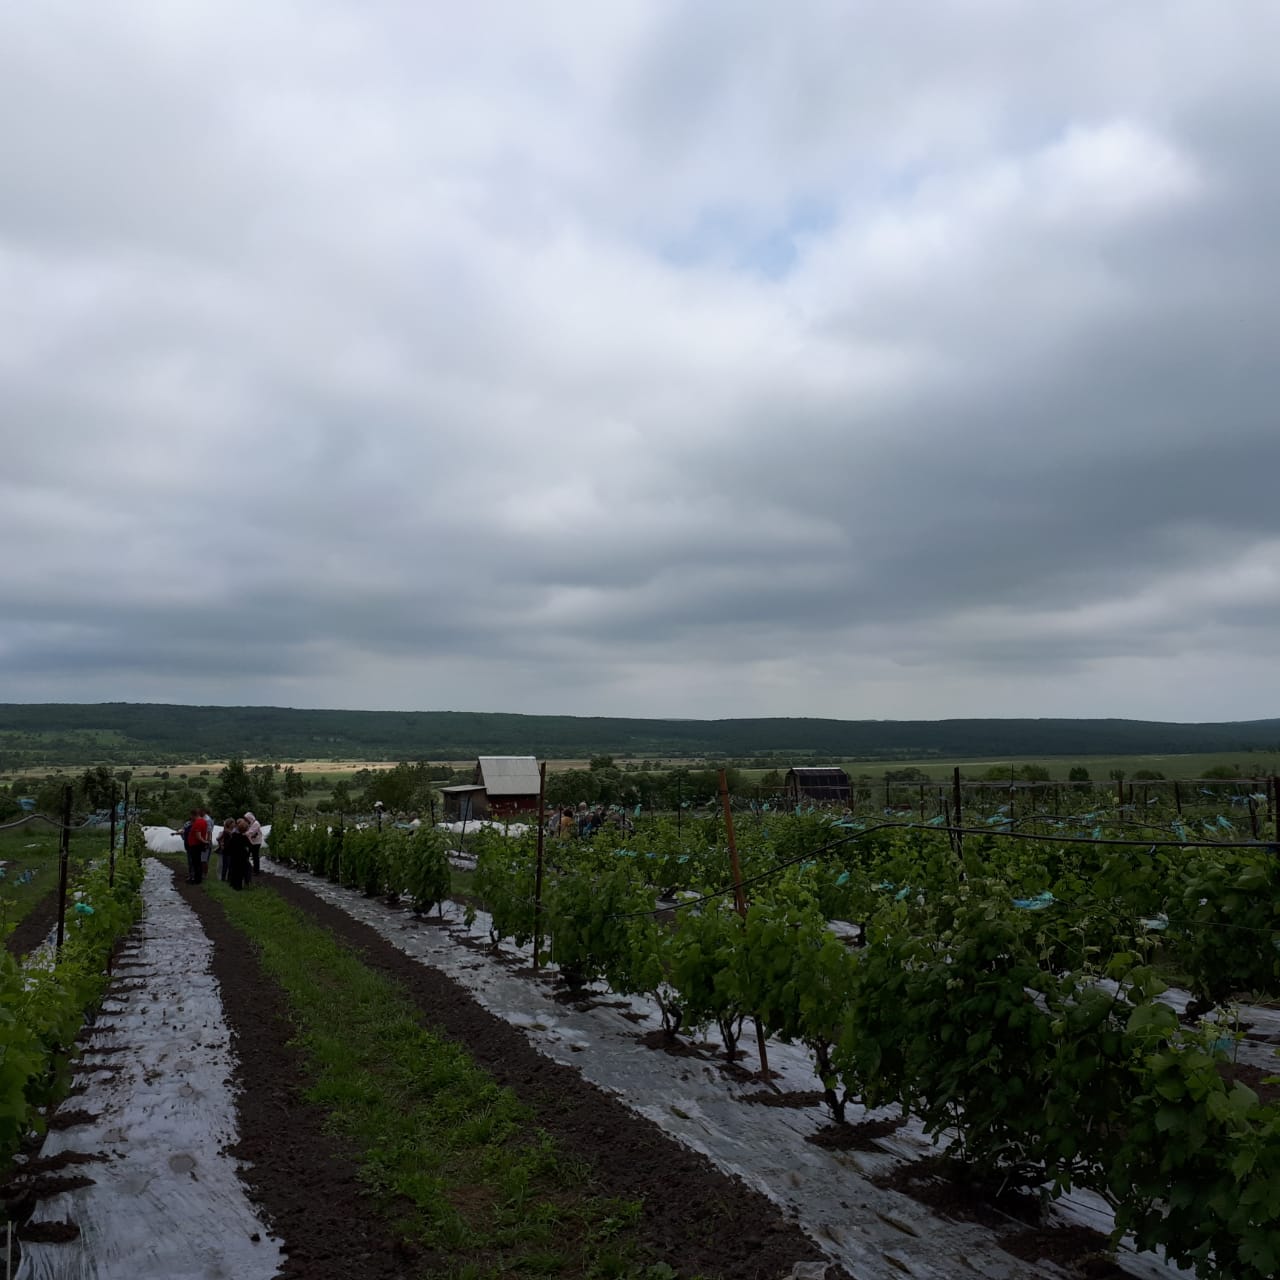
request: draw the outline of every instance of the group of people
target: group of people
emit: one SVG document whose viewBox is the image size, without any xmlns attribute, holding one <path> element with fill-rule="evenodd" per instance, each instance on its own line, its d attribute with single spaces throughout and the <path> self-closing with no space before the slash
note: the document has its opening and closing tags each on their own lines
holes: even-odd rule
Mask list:
<svg viewBox="0 0 1280 1280">
<path fill-rule="evenodd" d="M 199 808 L 193 810 L 180 832 L 188 863 L 187 883 L 199 884 L 209 872 L 209 864 L 215 848 L 219 856 L 221 880 L 238 890 L 251 881 L 253 875 L 259 873 L 264 833 L 254 814 L 248 811 L 239 819 L 228 818 L 217 830 L 207 809 Z"/>
<path fill-rule="evenodd" d="M 583 802 L 578 805 L 577 811 L 567 806 L 549 819 L 550 834 L 565 840 L 574 836 L 589 839 L 607 824 L 615 826 L 622 831 L 634 831 L 634 826 L 624 810 L 619 807 L 608 809 L 601 805 L 589 810 L 587 803 Z"/>
</svg>

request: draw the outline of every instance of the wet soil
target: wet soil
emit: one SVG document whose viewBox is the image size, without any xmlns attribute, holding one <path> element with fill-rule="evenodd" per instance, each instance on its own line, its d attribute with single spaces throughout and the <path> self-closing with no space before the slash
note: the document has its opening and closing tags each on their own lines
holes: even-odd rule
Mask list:
<svg viewBox="0 0 1280 1280">
<path fill-rule="evenodd" d="M 775 1108 L 784 1108 L 805 1109 L 822 1105 L 826 1098 L 821 1090 L 799 1091 L 782 1091 L 761 1090 L 740 1096 L 740 1101 Z"/>
<path fill-rule="evenodd" d="M 58 894 L 55 888 L 40 898 L 4 940 L 5 947 L 13 955 L 20 958 L 25 956 L 43 942 L 57 923 Z"/>
<path fill-rule="evenodd" d="M 448 976 L 403 954 L 374 931 L 290 880 L 264 875 L 260 883 L 308 914 L 359 953 L 366 964 L 403 984 L 422 1012 L 424 1025 L 459 1042 L 497 1081 L 513 1091 L 565 1150 L 589 1164 L 601 1194 L 643 1201 L 640 1230 L 647 1246 L 683 1273 L 734 1280 L 772 1280 L 789 1273 L 796 1261 L 821 1259 L 821 1251 L 765 1197 L 717 1169 L 708 1159 L 687 1149 L 572 1070 L 539 1054 L 520 1031 L 482 1008 L 465 989 Z M 828 1271 L 829 1280 L 850 1280 L 847 1273 L 833 1264 Z"/>
<path fill-rule="evenodd" d="M 706 1056 L 700 1048 L 677 1034 L 670 1033 L 660 1028 L 636 1036 L 638 1042 L 648 1049 L 665 1053 L 671 1056 L 687 1058 L 705 1058 Z"/>
<path fill-rule="evenodd" d="M 831 1124 L 808 1136 L 806 1141 L 825 1150 L 852 1150 L 871 1151 L 878 1150 L 876 1140 L 896 1132 L 905 1123 L 901 1116 L 877 1120 L 867 1120 L 853 1124 Z M 824 1097 L 818 1094 L 819 1101 Z"/>
<path fill-rule="evenodd" d="M 61 1174 L 33 1166 L 40 1162 L 33 1161 L 28 1164 L 16 1166 L 0 1188 L 0 1210 L 6 1219 L 15 1223 L 21 1238 L 35 1239 L 30 1236 L 23 1236 L 24 1227 L 42 1199 L 93 1184 L 94 1178 L 81 1174 Z"/>
<path fill-rule="evenodd" d="M 104 1162 L 109 1158 L 102 1152 L 93 1153 L 70 1151 L 64 1151 L 54 1156 L 46 1157 L 37 1157 L 15 1166 L 14 1179 L 29 1178 L 55 1172 L 71 1166 Z"/>
<path fill-rule="evenodd" d="M 79 1238 L 80 1229 L 76 1224 L 68 1220 L 50 1220 L 37 1223 L 28 1222 L 18 1230 L 18 1239 L 35 1243 L 66 1243 Z"/>
<path fill-rule="evenodd" d="M 881 1187 L 902 1192 L 953 1220 L 974 1222 L 997 1230 L 1008 1227 L 1012 1219 L 1030 1226 L 1039 1226 L 1042 1215 L 1041 1203 L 1036 1195 L 1016 1190 L 1005 1190 L 985 1184 L 964 1166 L 940 1156 L 933 1156 L 902 1165 L 872 1180 Z"/>
<path fill-rule="evenodd" d="M 213 946 L 212 970 L 218 982 L 234 1049 L 240 1064 L 236 1110 L 239 1139 L 228 1152 L 245 1164 L 240 1173 L 251 1197 L 284 1245 L 287 1256 L 279 1275 L 310 1280 L 394 1280 L 427 1269 L 434 1260 L 403 1241 L 375 1211 L 360 1182 L 353 1150 L 324 1131 L 326 1112 L 302 1097 L 307 1080 L 301 1055 L 289 1042 L 294 1034 L 283 995 L 263 974 L 249 940 L 231 925 L 222 909 L 175 869 L 174 887 L 194 909 Z M 268 882 L 265 873 L 254 889 Z"/>
<path fill-rule="evenodd" d="M 1239 1063 L 1219 1065 L 1218 1071 L 1229 1088 L 1235 1081 L 1244 1084 L 1256 1093 L 1261 1103 L 1270 1104 L 1280 1100 L 1280 1083 L 1267 1083 L 1280 1075 L 1280 1060 L 1275 1071 L 1265 1071 L 1249 1064 Z"/>
<path fill-rule="evenodd" d="M 977 1223 L 996 1231 L 1001 1249 L 1027 1261 L 1050 1260 L 1075 1280 L 1132 1280 L 1113 1260 L 1107 1237 L 1085 1226 L 1042 1226 L 1043 1210 L 1040 1198 L 1030 1192 L 985 1183 L 962 1165 L 942 1157 L 929 1157 L 874 1179 L 877 1185 L 906 1193 L 947 1219 Z"/>
<path fill-rule="evenodd" d="M 1115 1265 L 1106 1235 L 1084 1226 L 1064 1226 L 1044 1229 L 1033 1228 L 1017 1234 L 1001 1238 L 1000 1245 L 1006 1251 L 1029 1262 L 1049 1261 L 1058 1264 L 1070 1275 L 1085 1280 L 1132 1280 L 1132 1276 Z"/>
<path fill-rule="evenodd" d="M 91 1123 L 99 1119 L 100 1116 L 85 1109 L 59 1109 L 47 1119 L 47 1128 L 52 1131 L 68 1129 L 78 1125 Z"/>
</svg>

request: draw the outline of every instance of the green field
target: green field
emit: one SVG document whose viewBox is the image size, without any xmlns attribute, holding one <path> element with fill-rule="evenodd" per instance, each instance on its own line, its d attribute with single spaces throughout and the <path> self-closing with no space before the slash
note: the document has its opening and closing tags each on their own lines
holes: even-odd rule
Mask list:
<svg viewBox="0 0 1280 1280">
<path fill-rule="evenodd" d="M 1141 770 L 1159 772 L 1171 779 L 1202 778 L 1208 769 L 1225 766 L 1237 770 L 1240 778 L 1265 778 L 1280 774 L 1280 753 L 1239 751 L 1165 755 L 1057 756 L 1029 756 L 1016 758 L 884 760 L 857 760 L 844 762 L 843 766 L 852 778 L 867 774 L 879 780 L 887 769 L 897 770 L 914 768 L 939 781 L 950 779 L 957 764 L 966 778 L 977 779 L 994 767 L 1013 768 L 1028 764 L 1042 765 L 1054 780 L 1065 780 L 1073 767 L 1085 767 L 1094 782 L 1108 780 L 1113 770 L 1122 769 L 1128 777 Z M 743 770 L 744 775 L 754 782 L 764 775 L 765 769 Z"/>
</svg>

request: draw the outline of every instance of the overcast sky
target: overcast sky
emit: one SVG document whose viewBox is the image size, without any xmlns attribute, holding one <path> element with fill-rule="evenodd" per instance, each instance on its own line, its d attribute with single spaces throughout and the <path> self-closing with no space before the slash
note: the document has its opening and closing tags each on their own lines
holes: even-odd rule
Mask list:
<svg viewBox="0 0 1280 1280">
<path fill-rule="evenodd" d="M 1194 0 L 899 0 L 895 3 L 426 3 L 229 0 L 47 3 L 0 8 L 0 701 L 120 700 L 639 715 L 897 718 L 997 715 L 1239 719 L 1280 715 L 1280 75 L 1280 4 Z"/>
</svg>

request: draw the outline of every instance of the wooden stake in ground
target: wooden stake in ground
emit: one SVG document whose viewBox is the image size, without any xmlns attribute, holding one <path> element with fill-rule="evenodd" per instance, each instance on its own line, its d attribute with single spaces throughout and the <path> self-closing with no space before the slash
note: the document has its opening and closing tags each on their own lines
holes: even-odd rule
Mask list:
<svg viewBox="0 0 1280 1280">
<path fill-rule="evenodd" d="M 532 966 L 535 971 L 539 969 L 540 957 L 540 939 L 545 827 L 545 793 L 546 765 L 545 761 L 539 764 L 540 780 L 538 810 L 537 856 L 535 878 L 533 948 Z"/>
<path fill-rule="evenodd" d="M 58 905 L 58 914 L 56 940 L 56 949 L 60 952 L 64 939 L 66 905 L 68 882 L 69 843 L 72 808 L 72 787 L 68 784 L 64 789 L 64 801 L 60 845 Z"/>
<path fill-rule="evenodd" d="M 962 794 L 960 769 L 957 765 L 953 771 L 952 785 L 953 789 L 952 821 L 957 828 L 963 827 Z M 962 854 L 963 840 L 962 834 L 958 831 L 953 834 L 957 855 Z"/>
<path fill-rule="evenodd" d="M 114 876 L 116 856 L 116 814 L 117 798 L 116 789 L 113 783 L 111 790 L 111 810 L 109 840 L 109 887 L 114 885 Z"/>
<path fill-rule="evenodd" d="M 725 818 L 728 845 L 734 882 L 735 908 L 740 916 L 745 921 L 747 913 L 747 908 L 738 853 L 736 847 L 732 814 L 725 770 L 721 769 L 719 773 L 719 787 Z M 764 1032 L 760 1020 L 755 1018 L 761 1077 L 766 1081 L 770 1078 Z"/>
</svg>

